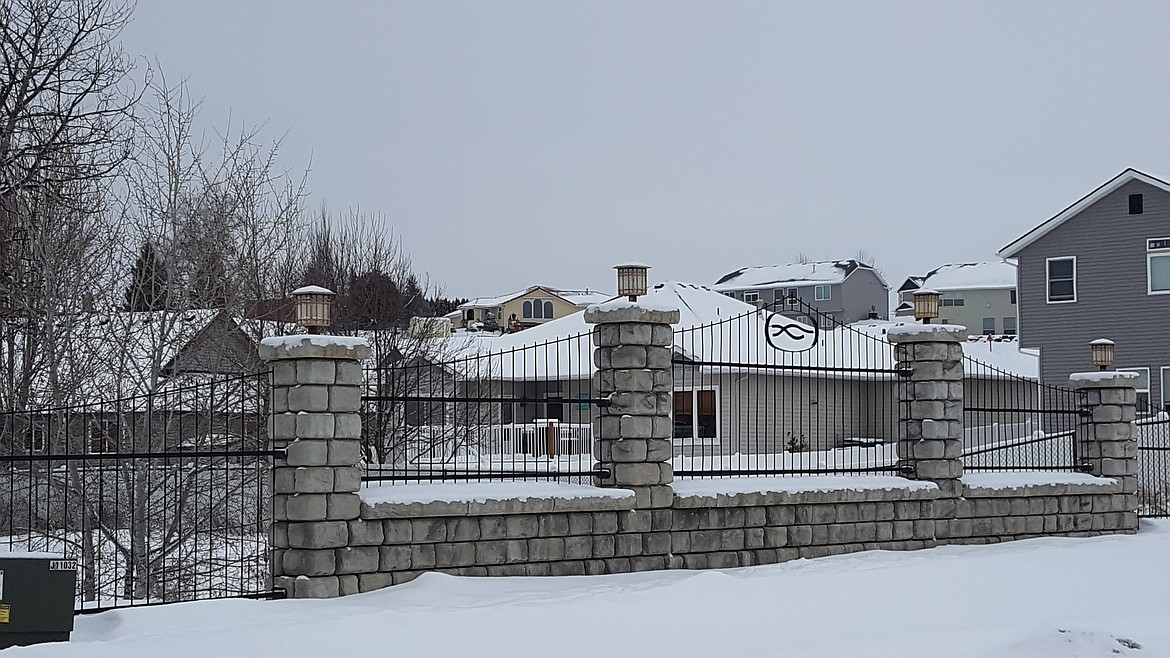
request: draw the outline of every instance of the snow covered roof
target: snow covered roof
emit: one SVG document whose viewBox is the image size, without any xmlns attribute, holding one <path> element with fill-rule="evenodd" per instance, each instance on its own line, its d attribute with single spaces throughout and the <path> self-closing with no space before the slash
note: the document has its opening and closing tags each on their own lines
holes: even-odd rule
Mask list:
<svg viewBox="0 0 1170 658">
<path fill-rule="evenodd" d="M 746 287 L 761 287 L 793 284 L 800 285 L 841 283 L 857 269 L 874 269 L 870 266 L 853 259 L 827 261 L 744 268 L 723 276 L 712 287 L 716 291 L 737 290 Z M 884 284 L 884 279 L 874 270 Z"/>
<path fill-rule="evenodd" d="M 656 285 L 648 293 L 646 302 L 656 307 L 671 306 L 680 309 L 680 333 L 676 335 L 675 352 L 694 362 L 711 362 L 813 366 L 827 368 L 856 368 L 891 371 L 895 365 L 892 347 L 885 343 L 885 332 L 904 323 L 874 321 L 823 332 L 816 347 L 804 352 L 783 352 L 772 347 L 767 340 L 769 313 L 700 285 L 670 282 Z M 531 329 L 512 334 L 452 344 L 452 349 L 465 359 L 454 369 L 486 373 L 504 380 L 564 380 L 589 378 L 595 370 L 592 355 L 591 326 L 585 322 L 583 314 L 573 314 Z M 1035 352 L 1020 351 L 1016 341 L 978 342 L 964 343 L 966 353 L 990 365 L 1034 380 L 1038 375 L 1038 358 Z M 862 377 L 891 378 L 889 374 L 876 373 Z M 701 366 L 713 370 L 717 366 Z"/>
<path fill-rule="evenodd" d="M 503 295 L 487 297 L 478 297 L 462 304 L 457 308 L 462 309 L 482 308 L 495 309 L 512 300 L 535 291 L 540 291 L 560 298 L 572 304 L 582 307 L 607 300 L 613 296 L 606 293 L 587 289 L 581 290 L 558 289 L 539 285 Z"/>
<path fill-rule="evenodd" d="M 1170 183 L 1131 168 L 1127 169 L 1063 210 L 1059 213 L 1002 248 L 996 255 L 1002 258 L 1012 258 L 1025 248 L 1049 233 L 1104 197 L 1128 182 L 1135 180 L 1143 182 L 1170 193 Z"/>
<path fill-rule="evenodd" d="M 60 356 L 57 371 L 59 401 L 67 405 L 97 405 L 91 410 L 100 411 L 105 402 L 154 394 L 173 408 L 195 406 L 206 392 L 200 385 L 234 372 L 244 373 L 258 358 L 254 349 L 240 355 L 227 339 L 232 332 L 238 332 L 240 343 L 247 339 L 234 319 L 216 308 L 177 311 L 91 313 L 66 316 L 60 320 L 60 332 L 57 343 Z M 37 375 L 33 382 L 31 400 L 34 407 L 51 404 L 54 398 L 46 367 L 33 367 Z M 188 363 L 182 355 L 197 344 L 219 351 Z M 125 411 L 132 409 L 138 402 L 129 399 L 123 403 Z M 229 386 L 218 389 L 217 395 L 230 396 Z M 241 395 L 251 386 L 246 382 L 241 382 Z"/>
<path fill-rule="evenodd" d="M 948 264 L 935 269 L 922 278 L 919 288 L 928 287 L 937 291 L 946 291 L 976 289 L 1011 289 L 1016 287 L 1016 265 L 1001 261 L 988 262 Z"/>
</svg>

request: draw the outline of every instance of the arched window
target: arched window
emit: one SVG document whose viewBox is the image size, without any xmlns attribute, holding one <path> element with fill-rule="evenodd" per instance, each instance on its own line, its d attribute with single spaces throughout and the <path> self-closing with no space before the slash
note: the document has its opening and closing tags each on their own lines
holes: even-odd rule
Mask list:
<svg viewBox="0 0 1170 658">
<path fill-rule="evenodd" d="M 547 319 L 553 319 L 553 304 L 549 300 L 544 303 L 544 317 Z"/>
<path fill-rule="evenodd" d="M 524 318 L 533 318 L 533 306 L 531 301 L 525 301 L 523 304 L 523 309 L 522 314 Z"/>
<path fill-rule="evenodd" d="M 543 318 L 543 302 L 540 298 L 533 300 L 533 318 Z"/>
</svg>

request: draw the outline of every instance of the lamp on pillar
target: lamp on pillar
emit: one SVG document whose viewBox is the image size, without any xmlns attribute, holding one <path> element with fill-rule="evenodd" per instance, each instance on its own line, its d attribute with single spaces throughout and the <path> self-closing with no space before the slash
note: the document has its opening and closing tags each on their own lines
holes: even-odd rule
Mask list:
<svg viewBox="0 0 1170 658">
<path fill-rule="evenodd" d="M 647 292 L 649 266 L 635 263 L 630 263 L 616 266 L 618 283 L 618 295 L 628 296 L 630 301 L 636 301 L 638 296 L 644 296 Z"/>
<path fill-rule="evenodd" d="M 1115 359 L 1115 342 L 1102 338 L 1090 341 L 1092 363 L 1103 371 L 1113 364 Z"/>
<path fill-rule="evenodd" d="M 932 289 L 919 289 L 913 293 L 914 317 L 925 324 L 929 324 L 930 320 L 939 316 L 940 297 L 940 293 Z"/>
<path fill-rule="evenodd" d="M 291 295 L 295 304 L 295 323 L 299 326 L 304 327 L 310 334 L 317 334 L 331 325 L 331 316 L 335 293 L 325 288 L 318 286 L 306 286 L 292 291 Z"/>
</svg>

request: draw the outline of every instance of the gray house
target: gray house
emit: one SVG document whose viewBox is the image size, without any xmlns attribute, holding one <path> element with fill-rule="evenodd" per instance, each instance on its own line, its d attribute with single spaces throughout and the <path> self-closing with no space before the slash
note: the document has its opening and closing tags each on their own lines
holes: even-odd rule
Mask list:
<svg viewBox="0 0 1170 658">
<path fill-rule="evenodd" d="M 799 321 L 807 323 L 809 318 L 799 316 L 797 312 L 798 304 L 786 301 L 795 298 L 803 301 L 834 321 L 846 324 L 863 320 L 888 319 L 889 285 L 873 267 L 856 260 L 825 261 L 772 266 L 744 268 L 723 276 L 711 288 L 727 296 L 761 307 L 780 302 L 792 306 L 793 317 Z M 833 324 L 825 319 L 826 328 Z"/>
<path fill-rule="evenodd" d="M 895 312 L 897 317 L 913 317 L 913 293 L 921 288 L 933 289 L 941 293 L 939 323 L 965 325 L 971 334 L 996 335 L 1016 335 L 1018 330 L 1017 314 L 1016 269 L 1014 264 L 1000 261 L 990 262 L 947 264 L 933 270 L 924 276 L 908 277 L 899 289 L 899 304 Z"/>
<path fill-rule="evenodd" d="M 1018 306 L 1022 347 L 1040 349 L 1040 377 L 1047 384 L 1064 384 L 1070 372 L 1091 370 L 1089 342 L 1099 337 L 1116 341 L 1116 369 L 1139 372 L 1139 406 L 1161 410 L 1170 404 L 1170 332 L 1166 329 L 1170 314 L 1170 184 L 1133 169 L 1128 169 L 1003 248 L 997 255 L 1018 261 Z"/>
</svg>

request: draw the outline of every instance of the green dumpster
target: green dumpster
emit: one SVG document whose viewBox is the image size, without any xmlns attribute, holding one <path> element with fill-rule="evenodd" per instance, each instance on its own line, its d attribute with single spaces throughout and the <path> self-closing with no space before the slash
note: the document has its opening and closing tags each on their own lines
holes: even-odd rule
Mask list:
<svg viewBox="0 0 1170 658">
<path fill-rule="evenodd" d="M 12 553 L 0 552 L 0 649 L 46 642 L 68 641 L 73 623 L 77 562 L 57 555 L 42 553 Z"/>
</svg>

